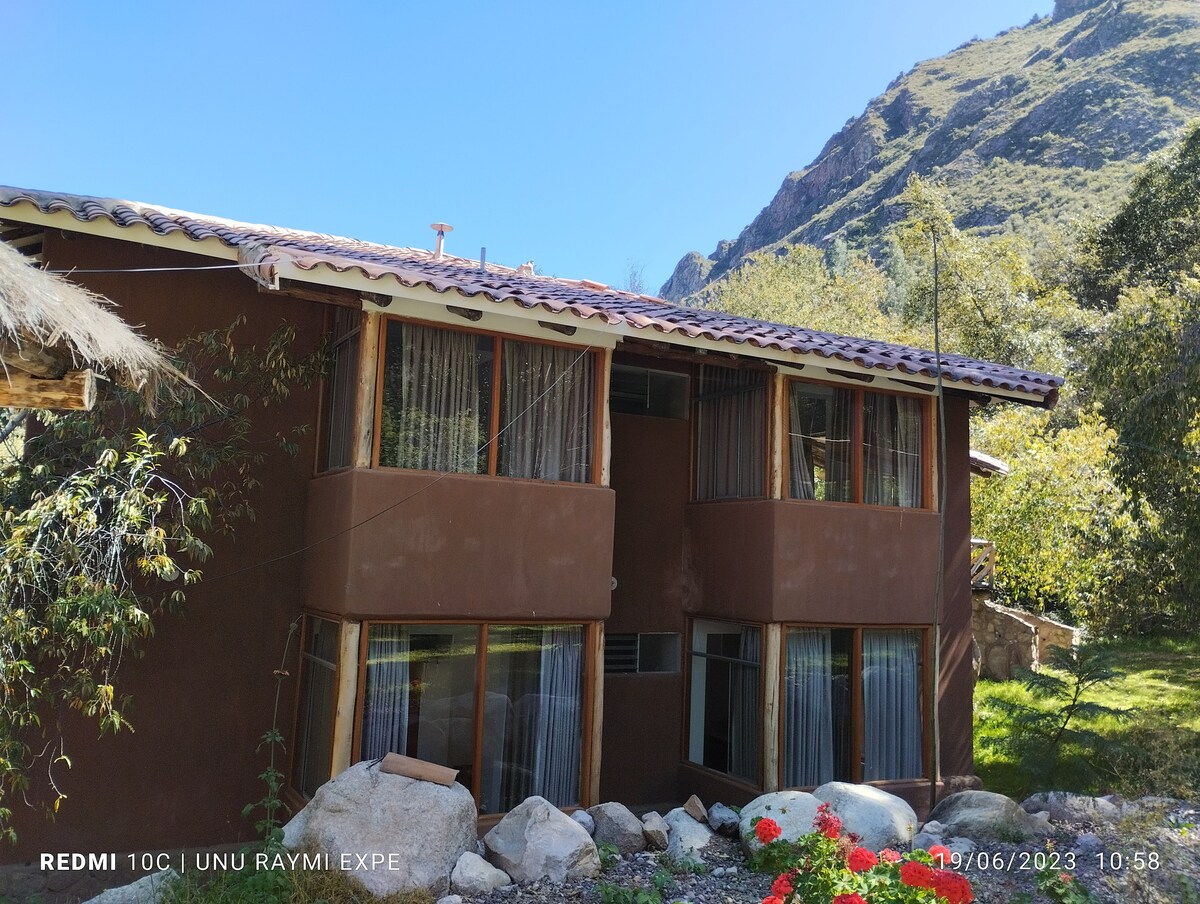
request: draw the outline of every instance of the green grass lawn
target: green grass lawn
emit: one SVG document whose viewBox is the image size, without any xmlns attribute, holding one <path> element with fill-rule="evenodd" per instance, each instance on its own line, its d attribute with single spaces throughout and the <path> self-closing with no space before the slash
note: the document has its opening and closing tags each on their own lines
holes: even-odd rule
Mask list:
<svg viewBox="0 0 1200 904">
<path fill-rule="evenodd" d="M 1113 745 L 1112 749 L 1065 747 L 1056 763 L 1037 769 L 1022 769 L 1018 752 L 997 748 L 988 742 L 1011 734 L 1011 721 L 997 701 L 1005 700 L 1036 706 L 1044 711 L 1055 708 L 1054 703 L 1036 698 L 1020 681 L 997 682 L 980 679 L 975 692 L 975 767 L 986 788 L 1020 800 L 1033 791 L 1055 789 L 1094 793 L 1116 792 L 1128 797 L 1156 794 L 1191 799 L 1200 798 L 1200 637 L 1122 639 L 1109 643 L 1114 666 L 1125 674 L 1093 689 L 1083 699 L 1132 712 L 1126 720 L 1104 717 L 1081 721 L 1081 725 L 1097 732 Z"/>
</svg>

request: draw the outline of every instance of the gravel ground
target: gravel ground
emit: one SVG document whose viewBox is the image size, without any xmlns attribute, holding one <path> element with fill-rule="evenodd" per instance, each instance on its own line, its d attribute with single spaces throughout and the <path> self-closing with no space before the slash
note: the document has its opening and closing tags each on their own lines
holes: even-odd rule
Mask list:
<svg viewBox="0 0 1200 904">
<path fill-rule="evenodd" d="M 1037 867 L 1053 862 L 1088 890 L 1099 904 L 1176 904 L 1180 902 L 1200 902 L 1200 806 L 1175 803 L 1163 808 L 1132 813 L 1114 825 L 1056 824 L 1049 850 L 1044 842 L 1019 843 L 983 842 L 963 871 L 971 881 L 977 903 L 984 904 L 1043 904 L 1049 900 L 1036 894 Z M 749 872 L 737 844 L 720 838 L 704 852 L 709 868 L 703 873 L 673 872 L 662 901 L 698 904 L 759 904 L 768 893 L 772 877 Z M 464 897 L 465 904 L 542 904 L 577 901 L 583 904 L 599 904 L 601 882 L 628 888 L 652 888 L 655 874 L 672 869 L 664 853 L 645 853 L 621 859 L 598 878 L 559 885 L 540 882 L 510 886 L 485 896 Z"/>
</svg>

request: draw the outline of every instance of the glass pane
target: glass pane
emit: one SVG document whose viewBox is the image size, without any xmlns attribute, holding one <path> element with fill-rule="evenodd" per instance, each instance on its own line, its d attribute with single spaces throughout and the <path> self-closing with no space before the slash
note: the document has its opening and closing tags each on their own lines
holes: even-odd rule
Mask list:
<svg viewBox="0 0 1200 904">
<path fill-rule="evenodd" d="M 867 781 L 917 778 L 923 776 L 922 725 L 920 678 L 920 632 L 915 630 L 863 630 L 863 674 L 864 748 L 863 779 Z"/>
<path fill-rule="evenodd" d="M 922 403 L 920 399 L 864 392 L 864 501 L 869 504 L 914 507 L 921 507 L 924 465 L 922 453 Z"/>
<path fill-rule="evenodd" d="M 330 373 L 327 379 L 326 419 L 327 427 L 327 468 L 349 467 L 353 463 L 355 440 L 355 406 L 358 371 L 361 311 L 344 308 L 337 308 L 332 338 Z"/>
<path fill-rule="evenodd" d="M 590 479 L 594 409 L 594 358 L 590 352 L 524 342 L 504 341 L 501 359 L 501 432 L 499 439 L 498 473 L 507 476 L 561 481 L 586 482 Z"/>
<path fill-rule="evenodd" d="M 689 760 L 757 784 L 759 779 L 761 708 L 759 684 L 761 633 L 759 627 L 700 620 L 693 623 L 691 665 L 691 694 L 689 740 Z"/>
<path fill-rule="evenodd" d="M 486 473 L 488 457 L 486 446 L 491 412 L 493 343 L 489 337 L 389 321 L 386 334 L 380 438 L 380 466 L 463 473 Z"/>
<path fill-rule="evenodd" d="M 850 416 L 852 393 L 847 389 L 791 382 L 789 393 L 790 412 L 789 417 L 789 493 L 791 498 L 833 501 L 853 501 Z"/>
<path fill-rule="evenodd" d="M 853 632 L 845 629 L 804 629 L 788 630 L 786 644 L 784 700 L 784 782 L 787 787 L 813 787 L 831 780 L 849 780 L 852 776 L 850 703 L 850 657 Z"/>
<path fill-rule="evenodd" d="M 694 434 L 696 469 L 695 499 L 706 499 L 760 497 L 765 495 L 765 457 L 767 398 L 767 376 L 763 372 L 702 365 L 695 405 L 695 423 Z"/>
<path fill-rule="evenodd" d="M 311 797 L 319 786 L 330 778 L 333 724 L 336 705 L 334 684 L 338 641 L 338 624 L 329 620 L 309 617 L 306 626 L 308 633 L 300 667 L 300 703 L 296 728 L 296 753 L 293 779 L 296 788 L 306 797 Z"/>
<path fill-rule="evenodd" d="M 506 812 L 531 795 L 540 795 L 559 807 L 579 804 L 582 739 L 583 626 L 578 625 L 551 626 L 490 626 L 488 630 L 480 811 L 486 813 Z"/>
<path fill-rule="evenodd" d="M 361 759 L 376 759 L 392 751 L 460 770 L 457 781 L 471 787 L 474 756 L 478 627 L 471 626 L 373 624 L 369 626 L 362 728 Z"/>
</svg>

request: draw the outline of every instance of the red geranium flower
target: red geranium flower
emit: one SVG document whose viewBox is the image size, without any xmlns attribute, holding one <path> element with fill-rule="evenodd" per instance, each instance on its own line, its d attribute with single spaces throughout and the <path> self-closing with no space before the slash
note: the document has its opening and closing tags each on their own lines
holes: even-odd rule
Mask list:
<svg viewBox="0 0 1200 904">
<path fill-rule="evenodd" d="M 772 895 L 764 898 L 762 904 L 785 904 L 785 902 L 779 897 Z"/>
<path fill-rule="evenodd" d="M 933 890 L 950 904 L 970 904 L 974 899 L 969 881 L 962 875 L 952 870 L 938 869 L 933 872 Z"/>
<path fill-rule="evenodd" d="M 780 898 L 785 898 L 793 892 L 793 887 L 786 874 L 777 877 L 773 883 L 771 888 L 772 894 Z"/>
<path fill-rule="evenodd" d="M 878 863 L 878 859 L 874 853 L 868 849 L 861 847 L 857 847 L 852 851 L 847 859 L 847 866 L 851 871 L 856 873 L 863 872 L 873 867 Z"/>
<path fill-rule="evenodd" d="M 934 871 L 927 865 L 919 861 L 911 860 L 903 863 L 900 868 L 900 877 L 903 884 L 914 887 L 923 888 L 933 888 Z"/>
<path fill-rule="evenodd" d="M 755 827 L 755 832 L 758 839 L 764 846 L 780 837 L 782 833 L 780 826 L 773 820 L 769 818 L 762 818 L 757 823 Z"/>
<path fill-rule="evenodd" d="M 944 846 L 940 845 L 934 845 L 928 848 L 928 852 L 936 863 L 941 866 L 945 866 L 950 862 L 952 854 L 950 850 Z"/>
<path fill-rule="evenodd" d="M 818 807 L 817 814 L 813 821 L 814 827 L 826 837 L 835 840 L 839 837 L 843 824 L 839 817 L 833 814 L 829 803 L 823 803 Z"/>
<path fill-rule="evenodd" d="M 832 904 L 867 904 L 864 898 L 857 893 L 836 895 L 833 899 Z"/>
<path fill-rule="evenodd" d="M 889 848 L 885 848 L 879 852 L 879 858 L 886 863 L 896 863 L 901 859 L 901 855 L 896 851 Z"/>
</svg>

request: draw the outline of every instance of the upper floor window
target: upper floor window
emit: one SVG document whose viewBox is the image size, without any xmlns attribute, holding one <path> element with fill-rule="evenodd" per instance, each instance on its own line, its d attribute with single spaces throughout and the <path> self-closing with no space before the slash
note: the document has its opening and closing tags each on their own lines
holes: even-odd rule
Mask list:
<svg viewBox="0 0 1200 904">
<path fill-rule="evenodd" d="M 788 384 L 789 424 L 787 440 L 788 496 L 792 498 L 906 507 L 929 507 L 926 442 L 927 403 L 921 398 L 792 381 Z"/>
<path fill-rule="evenodd" d="M 596 356 L 590 351 L 388 320 L 384 339 L 379 466 L 579 482 L 592 480 L 595 427 Z"/>
<path fill-rule="evenodd" d="M 768 375 L 763 371 L 701 365 L 698 381 L 698 390 L 694 399 L 695 498 L 700 500 L 765 496 L 767 392 Z"/>
<path fill-rule="evenodd" d="M 359 310 L 340 307 L 334 310 L 330 344 L 330 369 L 326 378 L 324 406 L 325 421 L 322 470 L 348 467 L 354 464 L 355 440 L 355 410 L 359 357 L 359 340 L 362 316 Z"/>
</svg>

